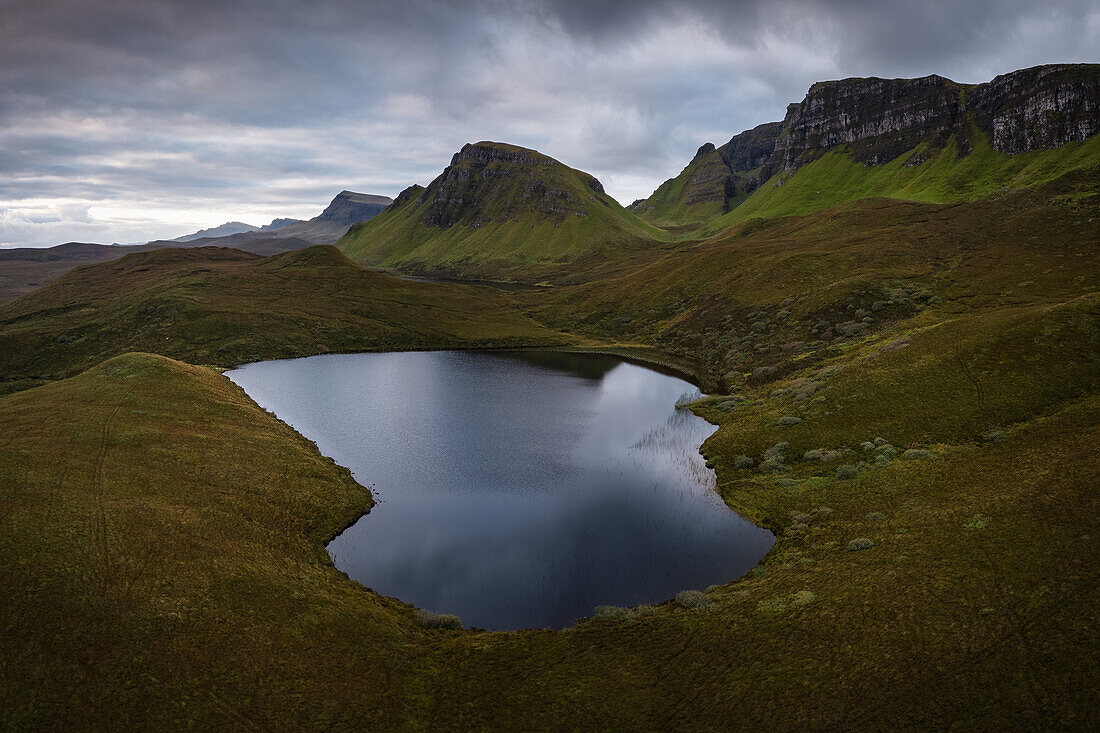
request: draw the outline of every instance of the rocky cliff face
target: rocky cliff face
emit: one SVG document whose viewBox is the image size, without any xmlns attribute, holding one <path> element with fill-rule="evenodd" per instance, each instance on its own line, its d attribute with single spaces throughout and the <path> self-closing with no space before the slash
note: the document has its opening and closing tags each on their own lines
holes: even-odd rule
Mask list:
<svg viewBox="0 0 1100 733">
<path fill-rule="evenodd" d="M 867 166 L 880 165 L 921 147 L 906 159 L 906 165 L 920 165 L 931 151 L 954 141 L 961 156 L 971 152 L 973 127 L 989 137 L 995 149 L 1008 155 L 1057 147 L 1068 142 L 1084 140 L 1100 131 L 1100 64 L 1045 65 L 1006 74 L 980 85 L 964 85 L 936 75 L 913 79 L 856 78 L 813 84 L 802 102 L 790 105 L 783 121 L 762 125 L 738 135 L 719 148 L 704 144 L 682 174 L 678 205 L 693 206 L 703 202 L 720 202 L 726 210 L 777 172 L 792 171 L 838 147 Z M 649 199 L 631 208 L 643 213 L 670 202 L 654 198 L 673 189 L 666 183 Z M 715 169 L 714 153 L 721 157 L 724 173 Z"/>
<path fill-rule="evenodd" d="M 909 79 L 853 79 L 815 84 L 801 103 L 789 107 L 770 165 L 772 170 L 792 169 L 840 145 L 848 145 L 850 155 L 870 166 L 887 162 L 923 143 L 939 148 L 954 134 L 962 155 L 970 152 L 969 131 L 971 122 L 991 138 L 995 150 L 1010 154 L 1053 148 L 1069 142 L 1083 140 L 1100 131 L 1100 65 L 1079 64 L 1035 67 L 1003 75 L 986 84 L 962 85 L 938 76 Z"/>
<path fill-rule="evenodd" d="M 1010 154 L 1057 147 L 1068 142 L 1084 140 L 1100 131 L 1100 65 L 1079 64 L 1035 67 L 996 77 L 993 81 L 968 89 L 966 109 L 972 112 L 979 127 L 992 135 L 994 149 Z"/>
<path fill-rule="evenodd" d="M 940 146 L 955 129 L 959 119 L 961 86 L 936 75 L 919 79 L 852 79 L 814 84 L 801 104 L 790 104 L 768 166 L 772 170 L 793 168 L 841 145 L 851 145 L 854 158 L 868 165 L 884 163 L 913 148 L 926 139 Z"/>
</svg>

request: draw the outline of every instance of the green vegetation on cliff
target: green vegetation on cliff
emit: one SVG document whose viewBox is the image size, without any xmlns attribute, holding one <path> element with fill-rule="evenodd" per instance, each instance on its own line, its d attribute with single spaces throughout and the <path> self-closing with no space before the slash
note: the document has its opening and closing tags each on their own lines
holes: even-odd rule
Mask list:
<svg viewBox="0 0 1100 733">
<path fill-rule="evenodd" d="M 953 138 L 942 148 L 931 149 L 920 147 L 882 165 L 866 166 L 852 159 L 843 147 L 829 152 L 791 173 L 779 172 L 727 214 L 707 224 L 697 235 L 713 235 L 753 218 L 768 219 L 811 213 L 870 197 L 885 197 L 902 200 L 941 203 L 977 201 L 1004 194 L 1009 191 L 1049 182 L 1069 172 L 1094 167 L 1100 163 L 1100 135 L 1078 143 L 1068 143 L 1058 148 L 1010 155 L 993 150 L 988 137 L 975 128 L 968 137 L 974 149 L 966 155 L 960 155 Z"/>
<path fill-rule="evenodd" d="M 608 196 L 597 179 L 535 151 L 499 143 L 483 142 L 464 146 L 441 175 L 425 188 L 416 185 L 402 193 L 394 203 L 372 220 L 355 226 L 336 245 L 352 259 L 365 264 L 439 273 L 460 273 L 467 277 L 523 277 L 532 272 L 550 274 L 585 256 L 616 257 L 645 248 L 653 239 L 665 236 L 662 231 L 641 221 Z"/>
</svg>

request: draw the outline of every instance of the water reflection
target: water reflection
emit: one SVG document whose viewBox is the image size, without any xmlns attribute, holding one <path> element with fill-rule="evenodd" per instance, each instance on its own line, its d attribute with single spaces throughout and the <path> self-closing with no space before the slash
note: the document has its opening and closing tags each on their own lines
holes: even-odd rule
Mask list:
<svg viewBox="0 0 1100 733">
<path fill-rule="evenodd" d="M 304 434 L 373 490 L 380 504 L 328 545 L 336 565 L 369 588 L 434 611 L 459 614 L 467 625 L 493 629 L 567 626 L 599 604 L 632 605 L 662 601 L 680 590 L 733 580 L 751 568 L 771 545 L 772 536 L 730 512 L 713 490 L 713 474 L 706 469 L 697 448 L 714 428 L 673 404 L 691 386 L 685 381 L 603 356 L 532 353 L 411 352 L 407 353 L 333 355 L 251 364 L 228 374 L 255 399 Z"/>
</svg>

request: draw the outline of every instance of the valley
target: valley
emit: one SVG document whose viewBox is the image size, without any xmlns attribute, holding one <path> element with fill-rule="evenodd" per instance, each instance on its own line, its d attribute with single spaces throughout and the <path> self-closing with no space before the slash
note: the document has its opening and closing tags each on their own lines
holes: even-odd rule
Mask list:
<svg viewBox="0 0 1100 733">
<path fill-rule="evenodd" d="M 533 729 L 758 728 L 1092 728 L 1097 724 L 1100 472 L 1094 449 L 1100 439 L 1100 65 L 1078 64 L 1031 68 L 974 86 L 942 79 L 848 80 L 815 85 L 784 119 L 702 148 L 680 175 L 625 209 L 590 175 L 528 148 L 490 141 L 465 145 L 432 183 L 408 188 L 379 213 L 331 242 L 271 254 L 224 246 L 153 248 L 82 265 L 0 304 L 0 577 L 10 599 L 0 605 L 0 725 L 10 728 L 147 728 L 168 727 Z M 699 448 L 724 506 L 776 536 L 770 551 L 750 570 L 699 592 L 593 611 L 565 628 L 501 632 L 426 622 L 415 606 L 358 584 L 334 566 L 324 547 L 376 504 L 370 488 L 221 373 L 241 364 L 324 353 L 517 350 L 614 354 L 675 370 L 703 390 L 687 407 L 716 427 Z M 432 410 L 445 393 L 384 401 L 411 416 Z M 432 445 L 407 441 L 409 461 L 432 455 Z M 508 406 L 521 415 L 535 409 L 518 391 Z M 430 279 L 497 280 L 505 288 Z"/>
</svg>

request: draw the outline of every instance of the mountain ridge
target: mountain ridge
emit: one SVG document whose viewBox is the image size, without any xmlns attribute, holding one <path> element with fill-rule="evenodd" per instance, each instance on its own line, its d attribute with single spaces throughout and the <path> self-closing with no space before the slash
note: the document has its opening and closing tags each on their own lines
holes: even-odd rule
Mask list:
<svg viewBox="0 0 1100 733">
<path fill-rule="evenodd" d="M 787 175 L 837 149 L 868 168 L 883 165 L 913 151 L 905 163 L 917 167 L 950 144 L 955 146 L 959 158 L 966 158 L 980 142 L 975 137 L 988 137 L 993 150 L 1008 156 L 1058 148 L 1068 143 L 1085 141 L 1100 130 L 1100 64 L 1056 64 L 1016 70 L 981 84 L 961 84 L 937 75 L 909 79 L 853 78 L 813 83 L 802 101 L 789 105 L 783 121 L 763 124 L 737 135 L 713 151 L 704 144 L 680 174 L 664 183 L 649 197 L 630 208 L 653 223 L 674 224 L 706 221 L 733 209 L 775 175 Z"/>
</svg>

